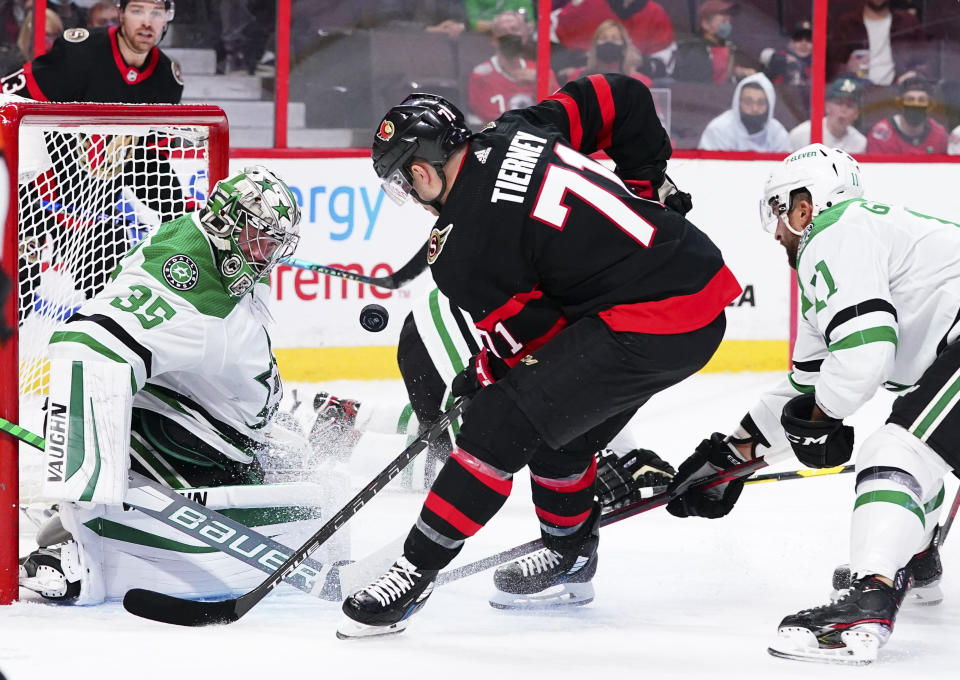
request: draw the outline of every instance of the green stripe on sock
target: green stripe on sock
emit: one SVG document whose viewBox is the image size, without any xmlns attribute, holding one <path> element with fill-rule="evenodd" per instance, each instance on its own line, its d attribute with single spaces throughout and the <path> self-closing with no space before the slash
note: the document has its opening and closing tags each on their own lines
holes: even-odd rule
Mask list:
<svg viewBox="0 0 960 680">
<path fill-rule="evenodd" d="M 432 318 L 435 326 L 455 373 L 462 371 L 464 367 L 462 360 L 447 330 L 441 315 L 438 298 L 439 294 L 439 289 L 434 289 L 429 296 L 429 306 Z"/>
<path fill-rule="evenodd" d="M 408 403 L 403 409 L 398 420 L 397 427 L 397 434 L 407 434 L 409 422 L 413 413 L 412 409 L 412 405 Z"/>
<path fill-rule="evenodd" d="M 933 423 L 956 396 L 960 390 L 960 378 L 951 385 L 912 432 L 917 438 L 922 438 Z"/>
<path fill-rule="evenodd" d="M 875 342 L 879 342 L 883 341 L 890 342 L 897 346 L 898 340 L 895 328 L 888 326 L 870 328 L 855 332 L 832 344 L 827 349 L 832 352 L 839 350 L 848 349 Z"/>
<path fill-rule="evenodd" d="M 793 388 L 797 391 L 803 394 L 809 394 L 815 392 L 815 387 L 811 385 L 804 385 L 796 382 L 793 377 L 793 372 L 791 371 L 788 375 L 788 380 Z"/>
<path fill-rule="evenodd" d="M 924 505 L 924 510 L 926 514 L 933 512 L 941 506 L 945 497 L 945 489 L 943 484 L 941 484 L 938 495 L 933 499 Z"/>
<path fill-rule="evenodd" d="M 85 455 L 84 442 L 84 404 L 83 379 L 83 363 L 79 361 L 72 361 L 70 406 L 69 415 L 69 429 L 67 445 L 67 464 L 65 481 L 70 479 L 83 465 Z"/>
<path fill-rule="evenodd" d="M 907 494 L 903 492 L 886 490 L 876 490 L 862 494 L 856 499 L 854 510 L 867 503 L 874 502 L 886 502 L 895 504 L 903 507 L 916 515 L 925 528 L 925 513 L 915 501 Z"/>
</svg>

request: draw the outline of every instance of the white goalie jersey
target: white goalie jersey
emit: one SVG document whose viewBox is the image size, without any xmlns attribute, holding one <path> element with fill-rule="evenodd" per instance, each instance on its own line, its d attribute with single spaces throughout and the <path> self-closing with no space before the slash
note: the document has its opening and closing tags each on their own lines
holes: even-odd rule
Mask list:
<svg viewBox="0 0 960 680">
<path fill-rule="evenodd" d="M 805 232 L 798 248 L 797 276 L 800 288 L 800 319 L 792 369 L 784 382 L 753 407 L 749 413 L 771 447 L 759 447 L 757 453 L 771 459 L 791 450 L 779 422 L 785 402 L 800 393 L 815 392 L 817 403 L 829 417 L 847 418 L 872 397 L 880 386 L 896 392 L 910 390 L 937 355 L 960 334 L 960 257 L 960 224 L 902 207 L 854 199 L 839 204 L 819 214 Z"/>
<path fill-rule="evenodd" d="M 249 463 L 264 443 L 263 429 L 275 413 L 283 392 L 266 325 L 271 320 L 266 305 L 267 285 L 258 282 L 251 293 L 235 299 L 225 288 L 219 271 L 234 264 L 214 250 L 193 213 L 164 224 L 125 256 L 104 289 L 80 308 L 50 339 L 51 375 L 47 425 L 48 446 L 43 495 L 55 499 L 118 503 L 124 496 L 129 455 L 138 456 L 149 469 L 151 450 L 169 453 L 175 443 L 164 444 L 162 432 L 151 432 L 148 425 L 173 421 L 228 460 Z M 131 414 L 145 414 L 139 427 Z"/>
</svg>

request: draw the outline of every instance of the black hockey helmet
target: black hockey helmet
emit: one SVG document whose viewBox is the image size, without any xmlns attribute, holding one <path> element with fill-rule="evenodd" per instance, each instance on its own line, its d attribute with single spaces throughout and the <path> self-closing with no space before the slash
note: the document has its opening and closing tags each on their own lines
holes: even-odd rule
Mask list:
<svg viewBox="0 0 960 680">
<path fill-rule="evenodd" d="M 375 135 L 372 147 L 372 158 L 375 170 L 382 183 L 385 193 L 398 203 L 403 203 L 412 191 L 412 177 L 409 172 L 409 166 L 414 158 L 423 159 L 435 167 L 445 183 L 442 167 L 453 152 L 469 140 L 472 134 L 466 124 L 463 113 L 453 104 L 441 96 L 425 93 L 411 93 L 401 104 L 390 109 L 381 122 Z"/>
</svg>

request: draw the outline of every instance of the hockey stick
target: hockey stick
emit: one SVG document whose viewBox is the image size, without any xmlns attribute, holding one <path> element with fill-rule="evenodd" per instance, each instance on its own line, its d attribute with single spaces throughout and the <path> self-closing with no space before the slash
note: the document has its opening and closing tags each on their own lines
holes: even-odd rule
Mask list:
<svg viewBox="0 0 960 680">
<path fill-rule="evenodd" d="M 960 487 L 958 489 L 945 521 L 940 532 L 938 540 L 938 547 L 943 545 L 960 507 Z"/>
<path fill-rule="evenodd" d="M 427 267 L 427 252 L 429 242 L 425 242 L 415 255 L 397 271 L 390 275 L 382 277 L 372 277 L 325 265 L 316 264 L 293 258 L 283 259 L 281 263 L 294 267 L 372 285 L 376 287 L 392 290 L 399 289 L 420 275 Z"/>
<path fill-rule="evenodd" d="M 745 481 L 745 485 L 765 483 L 818 477 L 849 473 L 854 471 L 855 465 L 847 465 L 830 468 L 814 469 L 806 469 L 761 475 L 749 478 Z"/>
<path fill-rule="evenodd" d="M 134 589 L 126 593 L 123 603 L 127 611 L 142 617 L 166 623 L 187 626 L 196 626 L 232 623 L 242 617 L 300 565 L 304 560 L 368 502 L 437 436 L 446 430 L 452 420 L 458 417 L 468 403 L 468 399 L 461 399 L 431 424 L 429 428 L 391 462 L 333 517 L 277 568 L 272 575 L 252 590 L 240 597 L 225 600 L 202 602 L 182 599 L 143 589 Z"/>
<path fill-rule="evenodd" d="M 134 471 L 129 471 L 129 489 L 123 503 L 213 548 L 265 573 L 273 574 L 276 567 L 292 553 L 292 549 L 170 488 L 161 485 Z M 338 565 L 325 565 L 313 560 L 307 560 L 286 578 L 285 582 L 308 594 L 327 600 L 336 601 L 340 599 Z M 41 451 L 45 449 L 45 439 L 5 419 L 0 418 L 0 429 Z M 194 488 L 184 491 L 195 497 L 213 490 Z"/>
<path fill-rule="evenodd" d="M 500 565 L 544 547 L 541 539 L 536 539 L 512 548 L 451 570 L 440 572 L 436 582 L 437 586 L 443 585 Z M 600 527 L 618 522 L 638 514 L 660 507 L 681 494 L 695 484 L 689 484 L 672 493 L 662 492 L 649 498 L 634 502 L 608 512 L 601 516 Z M 702 479 L 696 484 L 699 488 L 706 489 L 746 476 L 767 465 L 762 458 L 757 458 Z"/>
</svg>

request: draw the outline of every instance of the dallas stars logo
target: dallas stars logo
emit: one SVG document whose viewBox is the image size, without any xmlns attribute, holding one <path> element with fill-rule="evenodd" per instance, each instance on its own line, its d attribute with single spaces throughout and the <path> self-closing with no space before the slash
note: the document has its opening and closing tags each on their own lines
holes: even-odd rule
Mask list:
<svg viewBox="0 0 960 680">
<path fill-rule="evenodd" d="M 195 287 L 199 279 L 199 269 L 193 260 L 185 255 L 179 254 L 171 257 L 164 263 L 162 270 L 164 281 L 173 289 L 179 291 L 184 291 L 189 290 Z"/>
</svg>

